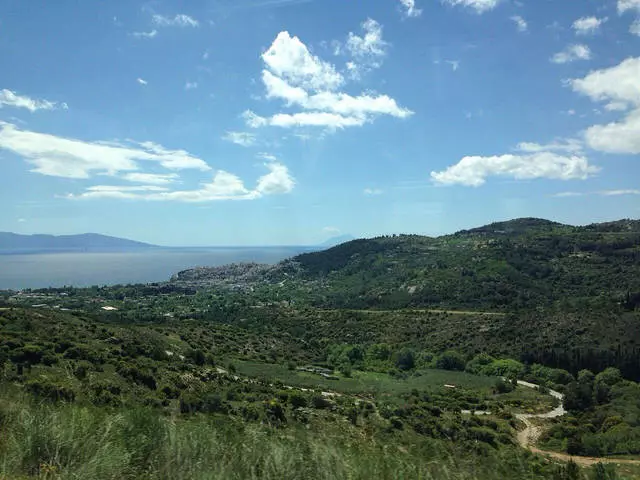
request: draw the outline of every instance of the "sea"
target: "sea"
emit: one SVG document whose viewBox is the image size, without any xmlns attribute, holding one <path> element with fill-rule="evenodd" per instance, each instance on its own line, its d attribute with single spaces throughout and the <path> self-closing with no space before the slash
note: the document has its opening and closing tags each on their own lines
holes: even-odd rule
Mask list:
<svg viewBox="0 0 640 480">
<path fill-rule="evenodd" d="M 216 266 L 240 262 L 252 262 L 273 264 L 297 254 L 317 250 L 317 247 L 305 247 L 286 246 L 282 247 L 233 247 L 157 249 L 120 252 L 64 252 L 58 253 L 0 254 L 0 290 L 20 290 L 25 289 L 69 286 L 84 287 L 88 286 L 162 282 L 169 280 L 172 275 L 182 270 L 199 266 Z"/>
</svg>

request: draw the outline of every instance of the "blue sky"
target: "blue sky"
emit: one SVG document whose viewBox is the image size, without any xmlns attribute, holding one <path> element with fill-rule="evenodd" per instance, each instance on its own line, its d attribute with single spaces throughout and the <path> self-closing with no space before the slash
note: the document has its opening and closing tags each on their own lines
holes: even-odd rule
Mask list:
<svg viewBox="0 0 640 480">
<path fill-rule="evenodd" d="M 236 245 L 315 244 L 340 233 L 364 236 L 394 233 L 442 234 L 498 220 L 531 215 L 576 224 L 640 216 L 640 0 L 360 0 L 241 0 L 70 2 L 4 0 L 0 5 L 0 148 L 0 231 L 62 234 L 96 232 L 167 245 Z"/>
</svg>

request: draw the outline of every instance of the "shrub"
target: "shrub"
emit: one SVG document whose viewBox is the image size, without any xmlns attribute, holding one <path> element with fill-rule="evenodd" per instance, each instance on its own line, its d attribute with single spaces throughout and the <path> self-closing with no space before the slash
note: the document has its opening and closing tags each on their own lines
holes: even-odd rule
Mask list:
<svg viewBox="0 0 640 480">
<path fill-rule="evenodd" d="M 453 351 L 447 351 L 442 354 L 437 358 L 436 363 L 436 367 L 440 369 L 448 370 L 452 370 L 463 371 L 466 365 L 464 358 L 460 353 Z"/>
</svg>

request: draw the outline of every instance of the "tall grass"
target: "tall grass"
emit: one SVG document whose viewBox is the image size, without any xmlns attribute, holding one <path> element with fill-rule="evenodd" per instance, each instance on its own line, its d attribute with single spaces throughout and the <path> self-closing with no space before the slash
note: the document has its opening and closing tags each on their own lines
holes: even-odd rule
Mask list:
<svg viewBox="0 0 640 480">
<path fill-rule="evenodd" d="M 289 427 L 281 429 L 208 416 L 185 418 L 164 416 L 157 411 L 144 409 L 109 410 L 71 405 L 30 404 L 24 397 L 9 401 L 0 397 L 0 479 L 46 478 L 55 479 L 229 479 L 442 479 L 448 480 L 545 478 L 536 473 L 540 467 L 512 448 L 502 452 L 492 451 L 487 459 L 476 453 L 457 454 L 442 442 L 424 440 L 418 444 L 414 435 L 406 433 L 407 438 L 374 439 L 339 423 L 322 423 L 320 428 Z"/>
</svg>

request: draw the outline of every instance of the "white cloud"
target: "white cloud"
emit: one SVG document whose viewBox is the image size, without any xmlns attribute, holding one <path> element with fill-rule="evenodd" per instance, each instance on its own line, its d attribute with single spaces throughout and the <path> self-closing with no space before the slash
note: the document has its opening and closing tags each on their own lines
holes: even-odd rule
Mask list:
<svg viewBox="0 0 640 480">
<path fill-rule="evenodd" d="M 400 0 L 401 5 L 404 9 L 404 15 L 408 18 L 414 18 L 419 16 L 422 14 L 422 10 L 416 7 L 415 0 Z"/>
<path fill-rule="evenodd" d="M 596 150 L 608 153 L 627 154 L 640 154 L 640 108 L 630 112 L 621 122 L 614 122 L 604 125 L 597 125 L 589 127 L 584 134 L 587 142 L 590 147 Z"/>
<path fill-rule="evenodd" d="M 196 82 L 188 82 L 188 80 L 185 84 L 185 90 L 190 90 L 198 88 L 198 83 Z"/>
<path fill-rule="evenodd" d="M 578 192 L 566 191 L 568 192 L 561 192 L 550 195 L 553 197 L 561 198 L 572 197 L 577 197 L 585 195 L 584 193 Z"/>
<path fill-rule="evenodd" d="M 636 19 L 631 25 L 629 29 L 629 32 L 634 35 L 639 36 L 640 36 L 640 19 Z"/>
<path fill-rule="evenodd" d="M 228 131 L 222 138 L 225 140 L 244 147 L 248 147 L 254 145 L 256 141 L 256 135 L 248 132 L 244 132 Z"/>
<path fill-rule="evenodd" d="M 598 168 L 590 166 L 586 157 L 574 155 L 568 156 L 550 152 L 538 152 L 524 155 L 517 155 L 509 154 L 485 157 L 479 156 L 468 156 L 463 158 L 456 164 L 440 172 L 431 172 L 432 179 L 437 183 L 448 185 L 458 184 L 468 186 L 478 186 L 483 185 L 488 177 L 495 176 L 514 178 L 519 180 L 544 178 L 560 180 L 585 179 L 596 173 Z"/>
<path fill-rule="evenodd" d="M 140 38 L 149 39 L 156 37 L 158 33 L 157 30 L 154 29 L 148 32 L 140 31 L 142 32 L 133 32 L 131 35 L 136 38 Z"/>
<path fill-rule="evenodd" d="M 548 151 L 552 151 L 574 153 L 580 153 L 583 149 L 583 144 L 580 140 L 574 139 L 563 139 L 559 141 L 555 141 L 549 144 L 540 144 L 532 142 L 521 142 L 516 147 L 517 151 L 528 153 L 535 153 Z"/>
<path fill-rule="evenodd" d="M 199 23 L 196 19 L 184 14 L 176 14 L 173 18 L 157 14 L 152 16 L 152 20 L 154 24 L 160 27 L 198 27 Z"/>
<path fill-rule="evenodd" d="M 619 14 L 621 14 L 629 10 L 635 10 L 640 12 L 640 0 L 618 0 L 617 7 Z"/>
<path fill-rule="evenodd" d="M 354 62 L 349 62 L 348 68 L 351 72 L 353 76 L 359 76 L 361 72 L 371 69 L 378 68 L 382 65 L 382 60 L 387 53 L 388 43 L 382 39 L 382 26 L 374 20 L 370 18 L 365 21 L 361 25 L 364 32 L 362 37 L 350 32 L 345 45 L 346 49 L 356 61 Z"/>
<path fill-rule="evenodd" d="M 87 178 L 97 174 L 116 175 L 121 172 L 135 172 L 141 169 L 138 161 L 150 161 L 170 170 L 195 169 L 203 171 L 210 170 L 209 166 L 202 160 L 183 150 L 170 150 L 151 142 L 146 142 L 132 146 L 94 142 L 88 142 L 18 129 L 16 125 L 0 122 L 0 148 L 8 150 L 20 156 L 35 167 L 32 171 L 46 175 L 70 178 Z"/>
<path fill-rule="evenodd" d="M 341 86 L 344 82 L 344 77 L 336 71 L 334 66 L 321 60 L 316 56 L 312 55 L 306 46 L 296 37 L 291 37 L 288 32 L 284 31 L 279 33 L 270 47 L 261 57 L 271 72 L 285 80 L 292 85 L 309 90 L 333 90 Z"/>
<path fill-rule="evenodd" d="M 606 190 L 598 192 L 600 195 L 607 196 L 612 196 L 633 195 L 640 195 L 640 190 L 636 189 L 625 189 L 621 190 Z"/>
<path fill-rule="evenodd" d="M 342 231 L 338 228 L 333 226 L 327 226 L 322 229 L 323 232 L 331 234 L 338 234 Z"/>
<path fill-rule="evenodd" d="M 2 89 L 0 92 L 0 108 L 7 106 L 17 108 L 23 108 L 33 112 L 41 110 L 69 109 L 66 103 L 60 104 L 46 100 L 33 99 L 29 97 L 20 95 L 8 89 Z"/>
<path fill-rule="evenodd" d="M 470 8 L 475 10 L 479 14 L 492 10 L 497 7 L 501 0 L 442 0 L 443 2 L 452 6 L 460 6 Z"/>
<path fill-rule="evenodd" d="M 400 118 L 406 118 L 414 113 L 409 110 L 398 106 L 395 100 L 386 95 L 363 94 L 356 96 L 334 91 L 344 80 L 341 74 L 337 73 L 335 67 L 311 55 L 306 46 L 295 37 L 291 38 L 287 32 L 282 32 L 277 37 L 273 44 L 262 56 L 266 67 L 262 73 L 262 80 L 267 92 L 267 98 L 283 100 L 288 107 L 297 106 L 305 110 L 297 113 L 278 113 L 268 118 L 260 116 L 251 111 L 242 113 L 246 123 L 251 129 L 270 125 L 283 127 L 306 126 L 328 127 L 333 129 L 351 126 L 360 126 L 371 121 L 379 115 L 388 115 Z M 384 51 L 378 33 L 374 33 L 372 38 L 363 37 L 351 42 L 349 49 L 353 54 L 362 58 L 377 57 Z M 376 31 L 376 26 L 367 20 L 365 30 Z"/>
<path fill-rule="evenodd" d="M 585 139 L 588 145 L 593 149 L 609 153 L 623 153 L 636 154 L 640 153 L 640 80 L 640 57 L 626 59 L 614 67 L 590 72 L 587 76 L 581 79 L 575 79 L 568 82 L 574 91 L 585 95 L 594 101 L 607 102 L 606 109 L 612 111 L 620 111 L 632 108 L 630 112 L 618 122 L 614 122 L 604 125 L 594 125 L 585 131 Z"/>
<path fill-rule="evenodd" d="M 517 28 L 519 32 L 526 32 L 528 29 L 528 25 L 526 21 L 523 17 L 522 17 L 518 15 L 510 17 L 512 18 L 510 19 L 515 23 Z"/>
<path fill-rule="evenodd" d="M 255 191 L 256 192 L 261 195 L 280 194 L 288 193 L 292 191 L 295 185 L 295 181 L 285 165 L 275 162 L 269 162 L 264 165 L 271 171 L 269 173 L 259 178 Z"/>
<path fill-rule="evenodd" d="M 363 192 L 365 195 L 369 195 L 373 196 L 378 195 L 380 195 L 384 192 L 380 189 L 374 188 L 365 188 Z"/>
<path fill-rule="evenodd" d="M 149 83 L 147 81 L 141 78 L 137 78 L 137 82 L 141 85 L 145 86 Z"/>
<path fill-rule="evenodd" d="M 163 174 L 143 173 L 135 172 L 131 173 L 125 174 L 122 178 L 128 181 L 148 184 L 159 185 L 164 185 L 172 183 L 180 177 L 176 173 L 167 174 Z"/>
<path fill-rule="evenodd" d="M 311 126 L 312 127 L 325 127 L 331 129 L 342 129 L 346 127 L 361 126 L 367 122 L 367 119 L 363 117 L 348 117 L 338 114 L 323 112 L 303 112 L 292 114 L 288 114 L 280 113 L 268 118 L 258 116 L 252 112 L 245 112 L 245 116 L 248 126 L 255 128 L 269 125 L 286 128 Z"/>
<path fill-rule="evenodd" d="M 289 193 L 295 187 L 295 182 L 285 165 L 275 162 L 264 164 L 271 171 L 259 178 L 255 189 L 249 191 L 238 176 L 222 170 L 217 171 L 211 182 L 202 184 L 197 190 L 183 190 L 169 191 L 165 188 L 149 186 L 125 187 L 100 186 L 90 187 L 79 195 L 69 194 L 68 199 L 98 199 L 102 198 L 156 201 L 172 201 L 194 203 L 227 200 L 252 200 L 268 195 Z"/>
<path fill-rule="evenodd" d="M 458 70 L 460 65 L 460 61 L 456 60 L 446 60 L 446 64 L 447 62 L 450 66 L 451 65 L 453 71 L 457 71 Z"/>
<path fill-rule="evenodd" d="M 598 18 L 594 16 L 588 17 L 583 17 L 577 20 L 573 23 L 572 27 L 575 31 L 577 35 L 589 35 L 597 33 L 600 29 L 601 25 L 606 22 L 609 18 Z"/>
<path fill-rule="evenodd" d="M 561 64 L 572 62 L 578 60 L 589 60 L 591 57 L 591 52 L 588 46 L 583 44 L 574 44 L 566 47 L 563 51 L 559 52 L 552 56 L 550 60 L 554 63 Z"/>
<path fill-rule="evenodd" d="M 27 220 L 24 218 L 20 218 L 16 221 L 19 223 L 25 223 Z"/>
<path fill-rule="evenodd" d="M 553 197 L 563 198 L 564 197 L 575 197 L 592 195 L 609 196 L 637 195 L 640 195 L 640 190 L 636 189 L 618 189 L 616 190 L 604 190 L 593 192 L 561 192 L 551 195 Z"/>
<path fill-rule="evenodd" d="M 574 91 L 585 95 L 594 101 L 609 101 L 620 102 L 630 105 L 640 106 L 640 63 L 640 57 L 630 58 L 623 61 L 618 65 L 610 68 L 598 70 L 590 72 L 587 76 L 581 79 L 575 79 L 568 82 Z"/>
</svg>

